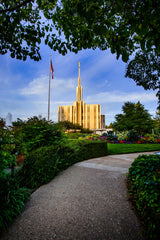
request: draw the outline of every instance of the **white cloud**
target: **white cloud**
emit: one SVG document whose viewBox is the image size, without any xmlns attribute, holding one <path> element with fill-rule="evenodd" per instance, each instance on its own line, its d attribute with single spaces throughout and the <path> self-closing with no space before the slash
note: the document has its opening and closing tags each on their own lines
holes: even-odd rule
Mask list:
<svg viewBox="0 0 160 240">
<path fill-rule="evenodd" d="M 96 103 L 102 105 L 102 114 L 106 114 L 106 122 L 111 122 L 115 115 L 121 112 L 121 108 L 124 102 L 129 101 L 135 102 L 140 101 L 150 113 L 153 113 L 157 106 L 157 99 L 153 91 L 145 91 L 134 83 L 133 81 L 124 79 L 125 64 L 121 60 L 117 61 L 115 55 L 113 55 L 108 51 L 101 51 L 96 49 L 95 51 L 91 50 L 84 50 L 79 52 L 78 54 L 70 53 L 65 56 L 62 56 L 56 52 L 52 53 L 52 61 L 54 69 L 54 73 L 55 79 L 51 80 L 51 104 L 50 108 L 51 112 L 51 116 L 55 121 L 57 118 L 59 105 L 72 105 L 76 98 L 76 87 L 78 83 L 78 62 L 81 61 L 81 78 L 85 96 L 84 101 L 88 104 Z M 50 50 L 49 52 L 45 46 L 43 53 L 43 59 L 40 63 L 28 60 L 26 62 L 11 59 L 9 55 L 1 56 L 0 77 L 1 88 L 0 89 L 0 98 L 1 104 L 0 109 L 1 115 L 6 116 L 8 112 L 12 113 L 14 118 L 18 117 L 22 118 L 26 118 L 31 116 L 40 114 L 47 117 L 48 105 L 48 84 L 49 60 Z"/>
<path fill-rule="evenodd" d="M 69 79 L 57 79 L 53 80 L 53 89 L 54 87 L 60 91 L 61 90 L 68 89 L 66 90 L 72 89 L 70 90 L 75 89 L 76 80 L 75 79 L 71 79 L 71 78 Z"/>
<path fill-rule="evenodd" d="M 42 76 L 44 77 L 37 78 L 32 81 L 24 88 L 20 89 L 20 94 L 23 95 L 40 95 L 45 92 L 47 92 L 48 88 L 47 90 L 47 82 L 48 84 L 47 78 L 46 76 Z"/>
<path fill-rule="evenodd" d="M 88 96 L 85 100 L 86 102 L 103 103 L 111 103 L 118 102 L 120 103 L 129 101 L 134 102 L 140 101 L 141 102 L 147 102 L 157 100 L 156 95 L 155 93 L 151 92 L 133 92 L 129 93 L 125 92 L 114 91 L 112 92 L 103 92 L 90 96 Z"/>
<path fill-rule="evenodd" d="M 43 77 L 36 78 L 31 81 L 26 87 L 19 90 L 20 94 L 23 95 L 27 96 L 28 95 L 34 95 L 43 96 L 47 94 L 48 92 L 48 88 L 49 80 L 47 76 L 41 76 Z M 51 89 L 54 89 L 56 93 L 58 92 L 59 94 L 65 91 L 67 91 L 71 90 L 75 88 L 75 84 L 74 86 L 75 80 L 73 79 L 54 79 L 52 80 L 51 81 Z"/>
</svg>

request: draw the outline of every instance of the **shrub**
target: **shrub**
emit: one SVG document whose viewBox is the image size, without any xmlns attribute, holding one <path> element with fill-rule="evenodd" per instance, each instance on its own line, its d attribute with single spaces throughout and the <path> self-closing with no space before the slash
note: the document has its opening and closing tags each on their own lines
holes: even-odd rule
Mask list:
<svg viewBox="0 0 160 240">
<path fill-rule="evenodd" d="M 145 136 L 148 140 L 148 142 L 153 143 L 157 143 L 158 136 L 157 136 L 154 134 L 146 134 Z"/>
<path fill-rule="evenodd" d="M 96 134 L 84 134 L 80 136 L 79 139 L 82 140 L 100 140 L 100 135 Z"/>
<path fill-rule="evenodd" d="M 38 187 L 43 184 L 49 182 L 57 174 L 61 171 L 65 169 L 69 166 L 79 161 L 86 159 L 107 155 L 107 143 L 105 142 L 95 141 L 95 142 L 75 140 L 71 140 L 67 142 L 69 143 L 65 143 L 53 146 L 43 147 L 31 152 L 25 157 L 23 165 L 21 169 L 17 172 L 16 176 L 22 186 L 25 186 L 30 188 L 34 188 Z"/>
<path fill-rule="evenodd" d="M 138 132 L 135 130 L 130 130 L 127 135 L 127 141 L 136 142 L 138 140 L 139 136 Z"/>
<path fill-rule="evenodd" d="M 103 132 L 101 136 L 107 137 L 107 133 L 105 131 L 104 134 Z"/>
<path fill-rule="evenodd" d="M 158 135 L 152 134 L 147 134 L 143 136 L 141 136 L 139 137 L 139 141 L 142 143 L 160 143 L 160 137 Z"/>
<path fill-rule="evenodd" d="M 34 117 L 30 118 L 26 121 L 23 121 L 19 119 L 17 122 L 13 122 L 13 126 L 16 143 L 16 150 L 18 154 L 23 155 L 30 151 L 34 150 L 43 146 L 49 146 L 55 144 L 59 144 L 59 143 L 64 137 L 64 136 L 56 124 L 43 118 L 34 116 Z"/>
<path fill-rule="evenodd" d="M 15 164 L 15 147 L 13 133 L 14 132 L 9 129 L 4 129 L 0 128 L 0 176 L 2 176 L 6 168 L 13 167 Z"/>
<path fill-rule="evenodd" d="M 109 131 L 107 134 L 107 140 L 110 141 L 117 141 L 118 137 L 112 132 L 114 131 Z"/>
<path fill-rule="evenodd" d="M 85 134 L 81 133 L 67 133 L 66 136 L 71 139 L 77 139 Z"/>
<path fill-rule="evenodd" d="M 74 159 L 74 151 L 70 148 L 65 145 L 59 144 L 61 145 L 55 146 L 42 147 L 29 153 L 25 158 L 23 164 L 22 168 L 17 172 L 16 177 L 18 179 L 22 186 L 25 186 L 31 188 L 36 188 L 43 184 L 47 183 L 48 182 L 61 170 L 66 168 L 69 164 L 70 159 Z"/>
<path fill-rule="evenodd" d="M 145 231 L 147 239 L 159 239 L 160 233 L 160 227 L 159 229 L 160 221 L 160 156 L 156 155 L 142 155 L 135 159 L 135 160 L 132 164 L 129 170 L 128 180 L 129 184 L 128 185 L 130 194 L 132 196 L 139 214 L 142 219 L 144 226 Z"/>
<path fill-rule="evenodd" d="M 116 132 L 116 134 L 118 138 L 119 141 L 123 140 L 124 141 L 128 140 L 127 139 L 128 131 L 124 131 L 120 132 Z"/>
<path fill-rule="evenodd" d="M 78 155 L 82 157 L 82 160 L 91 159 L 89 158 L 94 158 L 107 155 L 108 151 L 107 153 L 107 142 L 99 141 L 89 141 L 85 140 L 87 141 L 80 141 L 79 144 L 79 150 Z"/>
<path fill-rule="evenodd" d="M 30 193 L 29 192 L 26 188 L 19 188 L 17 181 L 8 174 L 9 175 L 4 175 L 0 177 L 0 232 L 1 232 L 7 229 L 10 223 L 12 223 L 13 219 L 18 215 L 20 214 L 23 208 L 25 200 L 29 198 Z"/>
</svg>

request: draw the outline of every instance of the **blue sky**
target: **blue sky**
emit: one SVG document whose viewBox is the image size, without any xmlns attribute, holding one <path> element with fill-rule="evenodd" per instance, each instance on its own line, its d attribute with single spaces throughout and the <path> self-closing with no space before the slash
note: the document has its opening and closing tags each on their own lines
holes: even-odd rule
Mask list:
<svg viewBox="0 0 160 240">
<path fill-rule="evenodd" d="M 28 59 L 25 61 L 16 60 L 11 58 L 9 54 L 3 55 L 0 56 L 0 117 L 5 118 L 9 111 L 12 115 L 13 120 L 20 118 L 24 120 L 30 117 L 41 115 L 47 118 L 48 104 L 48 87 L 49 69 L 50 53 L 52 56 L 52 60 L 54 71 L 54 78 L 51 82 L 51 95 L 50 116 L 51 120 L 57 122 L 58 118 L 58 106 L 63 105 L 71 105 L 76 98 L 76 87 L 78 83 L 78 62 L 81 61 L 81 84 L 83 88 L 83 100 L 89 104 L 101 104 L 101 111 L 106 117 L 106 124 L 113 122 L 115 115 L 120 113 L 124 102 L 130 101 L 135 103 L 139 100 L 153 117 L 155 115 L 157 104 L 156 92 L 150 91 L 146 91 L 141 87 L 136 85 L 136 84 L 132 79 L 124 78 L 126 64 L 120 60 L 122 59 L 116 60 L 116 56 L 110 53 L 110 50 L 105 51 L 95 50 L 83 50 L 77 54 L 69 53 L 65 56 L 62 56 L 56 52 L 51 51 L 50 49 L 42 44 L 41 51 L 42 60 L 38 62 Z"/>
</svg>

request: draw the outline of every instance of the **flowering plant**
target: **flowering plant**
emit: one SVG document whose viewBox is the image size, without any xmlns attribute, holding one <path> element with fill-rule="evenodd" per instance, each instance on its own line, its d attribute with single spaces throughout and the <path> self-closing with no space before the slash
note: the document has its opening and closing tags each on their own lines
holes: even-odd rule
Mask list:
<svg viewBox="0 0 160 240">
<path fill-rule="evenodd" d="M 128 131 L 123 131 L 121 132 L 117 132 L 116 134 L 118 138 L 118 140 L 127 140 Z"/>
<path fill-rule="evenodd" d="M 113 135 L 112 133 L 111 138 L 109 134 L 109 137 L 105 135 L 101 135 L 95 134 L 84 135 L 80 137 L 79 138 L 79 139 L 84 140 L 88 140 L 92 141 L 94 140 L 107 141 L 108 143 L 112 143 L 129 144 L 136 143 L 140 144 L 145 143 L 160 143 L 160 137 L 153 134 L 147 134 L 144 136 L 138 136 L 138 139 L 134 141 L 128 140 L 127 137 L 128 131 L 125 131 L 121 133 L 119 132 L 115 134 L 117 135 Z M 118 138 L 117 140 L 115 136 L 118 136 Z"/>
</svg>

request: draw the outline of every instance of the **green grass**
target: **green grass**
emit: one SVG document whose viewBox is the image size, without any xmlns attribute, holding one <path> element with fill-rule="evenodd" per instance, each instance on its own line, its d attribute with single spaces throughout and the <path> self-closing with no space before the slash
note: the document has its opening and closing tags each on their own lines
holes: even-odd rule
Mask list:
<svg viewBox="0 0 160 240">
<path fill-rule="evenodd" d="M 109 155 L 120 154 L 130 153 L 139 152 L 156 151 L 160 151 L 160 144 L 114 144 L 108 143 L 108 153 Z"/>
</svg>

